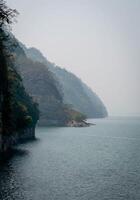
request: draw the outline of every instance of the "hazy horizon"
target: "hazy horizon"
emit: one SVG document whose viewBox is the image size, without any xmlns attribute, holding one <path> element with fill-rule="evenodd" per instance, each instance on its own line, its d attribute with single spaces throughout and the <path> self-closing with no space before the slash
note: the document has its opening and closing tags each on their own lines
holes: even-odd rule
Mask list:
<svg viewBox="0 0 140 200">
<path fill-rule="evenodd" d="M 46 56 L 48 60 L 72 72 L 80 78 L 91 88 L 96 92 L 105 104 L 110 115 L 134 115 L 140 115 L 140 93 L 139 89 L 140 81 L 139 77 L 140 71 L 140 58 L 138 54 L 140 50 L 140 20 L 140 1 L 122 0 L 114 1 L 116 0 L 79 0 L 75 1 L 53 0 L 33 0 L 26 0 L 22 1 L 14 0 L 7 0 L 9 6 L 18 10 L 20 14 L 18 17 L 18 23 L 13 26 L 13 33 L 19 40 L 29 47 L 36 47 Z"/>
</svg>

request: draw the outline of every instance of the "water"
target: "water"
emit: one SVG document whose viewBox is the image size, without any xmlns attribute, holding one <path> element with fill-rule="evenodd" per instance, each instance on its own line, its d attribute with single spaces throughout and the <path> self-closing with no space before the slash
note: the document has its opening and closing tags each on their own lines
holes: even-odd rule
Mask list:
<svg viewBox="0 0 140 200">
<path fill-rule="evenodd" d="M 0 167 L 0 200 L 81 200 L 140 200 L 140 118 L 109 118 L 111 119 L 95 120 L 96 126 L 92 126 L 87 128 L 37 128 L 36 131 L 37 141 L 20 145 L 15 155 L 6 163 Z"/>
</svg>

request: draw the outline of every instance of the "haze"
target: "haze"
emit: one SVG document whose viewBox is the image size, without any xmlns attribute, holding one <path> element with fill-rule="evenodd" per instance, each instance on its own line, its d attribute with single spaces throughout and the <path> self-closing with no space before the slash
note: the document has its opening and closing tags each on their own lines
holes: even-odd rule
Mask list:
<svg viewBox="0 0 140 200">
<path fill-rule="evenodd" d="M 110 115 L 139 115 L 140 111 L 140 92 L 139 88 L 140 82 L 139 76 L 140 72 L 140 58 L 139 54 L 140 50 L 140 0 L 134 0 L 84 0 L 26 0 L 22 1 L 16 0 L 7 0 L 9 6 L 18 10 L 20 14 L 18 17 L 18 23 L 14 25 L 13 32 L 17 38 L 29 47 L 33 46 L 41 50 L 46 57 L 51 61 L 61 66 L 74 73 L 78 76 L 94 90 L 101 98 L 105 104 L 108 110 Z"/>
</svg>

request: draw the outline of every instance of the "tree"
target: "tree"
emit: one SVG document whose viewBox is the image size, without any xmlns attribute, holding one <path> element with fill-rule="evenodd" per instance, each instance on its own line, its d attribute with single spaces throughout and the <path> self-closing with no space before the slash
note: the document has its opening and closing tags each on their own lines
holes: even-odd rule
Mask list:
<svg viewBox="0 0 140 200">
<path fill-rule="evenodd" d="M 0 28 L 3 28 L 3 26 L 12 24 L 13 22 L 13 21 L 18 13 L 17 10 L 9 8 L 6 4 L 6 1 L 4 0 L 0 0 Z"/>
<path fill-rule="evenodd" d="M 4 137 L 10 134 L 10 121 L 11 105 L 11 101 L 10 86 L 8 80 L 8 57 L 9 55 L 7 53 L 6 43 L 9 37 L 7 33 L 6 34 L 6 29 L 9 28 L 18 13 L 15 9 L 12 9 L 7 6 L 5 1 L 4 0 L 0 0 L 0 114 L 1 112 L 0 121 L 0 125 L 1 131 L 0 129 L 2 140 L 4 140 Z"/>
</svg>

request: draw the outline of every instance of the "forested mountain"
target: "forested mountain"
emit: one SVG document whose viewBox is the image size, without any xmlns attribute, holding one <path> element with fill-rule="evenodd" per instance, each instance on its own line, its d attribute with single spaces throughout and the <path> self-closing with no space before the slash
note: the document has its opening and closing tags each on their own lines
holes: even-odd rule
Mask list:
<svg viewBox="0 0 140 200">
<path fill-rule="evenodd" d="M 26 92 L 22 82 L 22 78 L 21 77 L 15 68 L 15 61 L 17 56 L 12 53 L 11 49 L 13 49 L 15 44 L 13 42 L 11 43 L 10 33 L 5 33 L 4 30 L 1 30 L 0 35 L 0 40 L 3 36 L 5 38 L 3 42 L 1 40 L 0 43 L 0 61 L 1 65 L 0 78 L 1 83 L 0 84 L 0 140 L 0 152 L 4 152 L 20 139 L 30 139 L 35 137 L 34 130 L 35 132 L 35 126 L 39 117 L 39 115 L 38 104 L 34 102 L 31 96 L 29 96 L 27 92 Z"/>
<path fill-rule="evenodd" d="M 76 76 L 72 73 L 48 61 L 48 59 L 44 57 L 40 51 L 38 49 L 34 48 L 26 48 L 26 46 L 20 43 L 20 44 L 24 50 L 28 58 L 30 58 L 35 61 L 37 61 L 43 63 L 46 67 L 48 69 L 55 75 L 54 77 L 57 82 L 59 82 L 60 86 L 61 86 L 64 97 L 64 103 L 67 104 L 71 105 L 74 109 L 80 112 L 85 114 L 88 118 L 99 118 L 106 117 L 108 114 L 106 108 L 100 98 L 84 83 Z"/>
<path fill-rule="evenodd" d="M 11 35 L 11 41 L 16 44 L 11 50 L 12 53 L 15 54 L 15 58 L 16 68 L 23 78 L 23 82 L 27 92 L 32 96 L 34 100 L 38 102 L 39 106 L 40 114 L 40 118 L 38 124 L 41 125 L 58 125 L 62 126 L 67 124 L 69 120 L 72 120 L 72 113 L 77 114 L 76 118 L 80 118 L 85 119 L 85 115 L 88 117 L 103 117 L 107 116 L 107 112 L 105 107 L 101 101 L 96 94 L 78 78 L 73 74 L 57 66 L 50 62 L 42 55 L 40 51 L 34 48 L 26 48 L 26 46 L 21 43 L 17 41 L 15 37 Z"/>
<path fill-rule="evenodd" d="M 18 13 L 15 9 L 12 9 L 7 6 L 6 1 L 2 0 L 0 2 L 0 161 L 1 159 L 1 154 L 5 155 L 12 146 L 12 145 L 16 143 L 20 140 L 27 139 L 31 139 L 35 138 L 35 128 L 37 121 L 39 118 L 39 114 L 38 105 L 33 100 L 27 93 L 23 85 L 21 77 L 15 68 L 15 62 L 17 55 L 13 53 L 12 49 L 14 49 L 16 44 L 14 40 L 11 40 L 11 35 L 9 31 L 10 26 Z"/>
<path fill-rule="evenodd" d="M 18 71 L 21 75 L 27 92 L 31 95 L 36 102 L 38 102 L 40 113 L 40 118 L 38 122 L 39 125 L 45 125 L 43 126 L 53 125 L 62 126 L 67 125 L 68 122 L 74 118 L 75 118 L 75 113 L 78 119 L 80 115 L 81 119 L 85 119 L 84 115 L 78 112 L 73 110 L 63 103 L 63 94 L 61 86 L 58 81 L 54 78 L 54 74 L 46 67 L 46 65 L 40 62 L 34 61 L 30 58 L 28 58 L 23 50 L 14 36 L 11 36 L 11 38 L 12 42 L 16 43 L 15 47 L 11 49 L 11 52 L 15 55 L 16 59 L 15 60 L 16 66 L 15 66 Z M 74 113 L 74 115 L 71 114 Z"/>
</svg>

